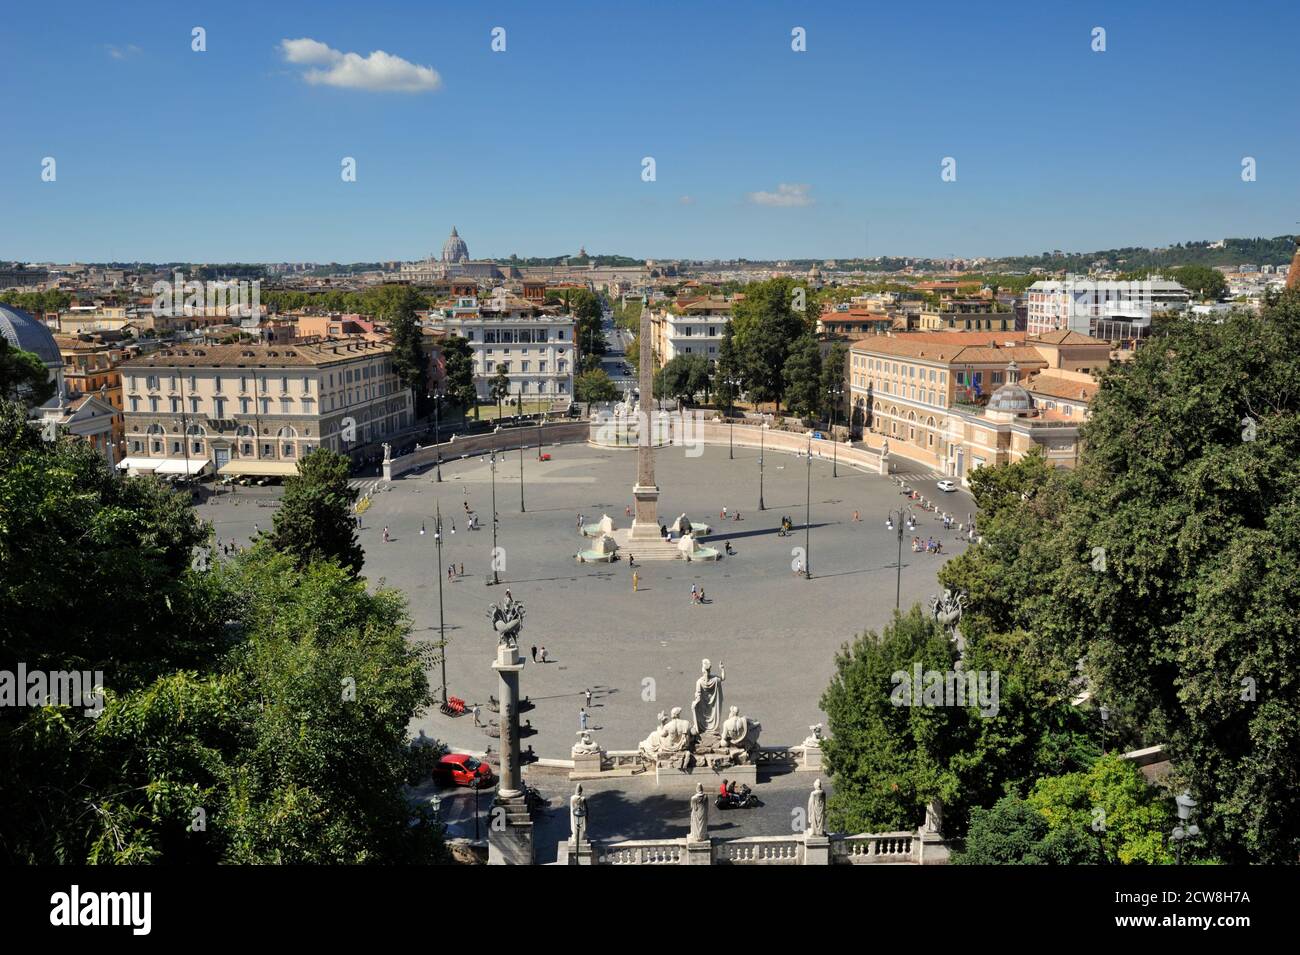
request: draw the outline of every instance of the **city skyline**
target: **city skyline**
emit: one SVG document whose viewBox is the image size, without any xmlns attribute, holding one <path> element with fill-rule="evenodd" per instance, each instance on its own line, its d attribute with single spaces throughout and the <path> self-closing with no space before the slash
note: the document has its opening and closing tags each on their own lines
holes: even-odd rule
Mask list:
<svg viewBox="0 0 1300 955">
<path fill-rule="evenodd" d="M 1300 208 L 1300 186 L 1284 172 L 1300 141 L 1289 84 L 1291 7 L 1267 4 L 1203 30 L 1208 3 L 1193 3 L 1174 15 L 1102 3 L 1083 14 L 1018 5 L 989 15 L 942 3 L 892 14 L 887 33 L 853 5 L 627 9 L 588 8 L 558 24 L 544 12 L 510 4 L 488 14 L 448 8 L 427 19 L 381 5 L 358 13 L 329 10 L 156 6 L 119 17 L 85 4 L 58 26 L 20 9 L 1 47 L 15 94 L 8 148 L 0 159 L 0 202 L 20 228 L 6 232 L 0 257 L 24 261 L 411 261 L 434 255 L 453 222 L 469 232 L 478 258 L 548 257 L 579 249 L 651 259 L 974 258 L 1285 234 Z M 355 159 L 356 181 L 342 181 L 341 165 Z M 942 179 L 946 158 L 956 159 L 954 182 Z M 1245 159 L 1254 160 L 1255 181 L 1242 180 Z M 644 181 L 645 158 L 654 158 L 654 181 Z"/>
</svg>

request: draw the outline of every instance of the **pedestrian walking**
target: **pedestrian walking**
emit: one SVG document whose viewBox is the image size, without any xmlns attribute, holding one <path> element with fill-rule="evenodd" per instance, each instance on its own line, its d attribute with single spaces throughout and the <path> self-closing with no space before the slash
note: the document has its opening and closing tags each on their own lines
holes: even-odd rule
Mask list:
<svg viewBox="0 0 1300 955">
<path fill-rule="evenodd" d="M 383 541 L 386 543 L 390 542 L 390 534 L 389 529 L 386 525 L 383 530 Z"/>
<path fill-rule="evenodd" d="M 538 649 L 536 645 L 532 645 L 530 649 L 531 651 L 531 657 L 533 662 L 536 663 L 538 658 Z"/>
<path fill-rule="evenodd" d="M 588 715 L 585 708 L 580 708 L 579 716 L 580 730 L 585 732 L 588 728 Z"/>
<path fill-rule="evenodd" d="M 592 704 L 592 698 L 593 694 L 589 687 L 584 692 L 585 702 L 585 706 L 589 709 Z"/>
<path fill-rule="evenodd" d="M 447 577 L 448 581 L 451 581 L 453 576 L 453 567 L 448 565 L 447 572 Z"/>
<path fill-rule="evenodd" d="M 634 555 L 629 551 L 628 560 L 628 564 L 630 569 L 635 566 L 634 561 Z"/>
<path fill-rule="evenodd" d="M 854 509 L 852 518 L 853 522 L 860 522 L 860 512 Z"/>
<path fill-rule="evenodd" d="M 693 603 L 697 600 L 697 593 L 698 589 L 696 584 L 692 583 L 691 588 L 691 597 Z"/>
<path fill-rule="evenodd" d="M 456 525 L 454 519 L 452 519 L 451 524 L 451 533 L 453 536 L 456 532 Z"/>
<path fill-rule="evenodd" d="M 463 576 L 464 574 L 463 563 L 460 563 L 458 569 L 458 576 Z"/>
<path fill-rule="evenodd" d="M 420 536 L 425 536 L 426 532 L 425 524 L 423 521 L 420 530 Z"/>
<path fill-rule="evenodd" d="M 548 652 L 544 645 L 540 647 L 539 654 L 540 663 L 544 664 L 548 662 L 547 658 Z"/>
<path fill-rule="evenodd" d="M 472 711 L 474 726 L 478 727 L 482 726 L 480 719 L 481 710 L 479 705 L 475 704 Z"/>
<path fill-rule="evenodd" d="M 720 515 L 722 520 L 725 520 L 727 517 L 727 508 L 724 504 Z"/>
</svg>

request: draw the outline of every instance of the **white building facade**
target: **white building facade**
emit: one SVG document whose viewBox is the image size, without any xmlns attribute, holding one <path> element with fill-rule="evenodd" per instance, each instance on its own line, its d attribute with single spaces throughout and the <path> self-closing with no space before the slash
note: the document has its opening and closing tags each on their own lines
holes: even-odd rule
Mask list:
<svg viewBox="0 0 1300 955">
<path fill-rule="evenodd" d="M 570 315 L 553 314 L 541 305 L 500 292 L 481 304 L 475 298 L 461 297 L 455 305 L 442 309 L 442 316 L 431 319 L 434 326 L 466 340 L 471 348 L 477 394 L 480 400 L 490 401 L 490 382 L 502 365 L 509 380 L 511 394 L 534 400 L 572 399 L 575 356 L 574 342 L 575 318 Z"/>
<path fill-rule="evenodd" d="M 1158 312 L 1187 310 L 1191 295 L 1179 283 L 1157 277 L 1137 281 L 1094 280 L 1084 277 L 1069 276 L 1063 281 L 1039 281 L 1030 286 L 1026 293 L 1027 315 L 1026 332 L 1033 337 L 1056 331 L 1070 331 L 1109 341 L 1131 341 L 1145 338 L 1149 332 L 1152 315 Z"/>
</svg>

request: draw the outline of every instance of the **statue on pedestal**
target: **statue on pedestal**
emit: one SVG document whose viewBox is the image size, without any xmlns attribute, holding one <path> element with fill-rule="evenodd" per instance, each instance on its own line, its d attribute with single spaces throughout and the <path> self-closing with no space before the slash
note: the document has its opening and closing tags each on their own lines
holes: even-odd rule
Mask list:
<svg viewBox="0 0 1300 955">
<path fill-rule="evenodd" d="M 391 460 L 391 445 L 387 442 L 382 443 L 383 453 L 383 462 L 388 464 Z"/>
<path fill-rule="evenodd" d="M 693 737 L 690 724 L 681 716 L 681 707 L 674 707 L 666 721 L 661 718 L 660 726 L 638 745 L 641 756 L 653 762 L 668 764 L 680 769 L 686 769 L 693 765 L 694 760 L 691 748 Z"/>
<path fill-rule="evenodd" d="M 687 841 L 694 842 L 708 842 L 707 830 L 708 804 L 709 799 L 704 790 L 703 784 L 697 784 L 697 789 L 690 799 L 690 833 Z"/>
<path fill-rule="evenodd" d="M 497 632 L 499 645 L 517 646 L 518 637 L 521 632 L 525 610 L 521 602 L 513 600 L 508 594 L 506 599 L 500 604 L 493 604 L 489 606 L 486 615 L 492 622 L 494 631 Z"/>
<path fill-rule="evenodd" d="M 825 794 L 819 777 L 815 782 L 807 803 L 807 829 L 804 835 L 818 837 L 826 835 L 825 812 Z"/>
<path fill-rule="evenodd" d="M 588 841 L 587 825 L 588 817 L 586 801 L 581 784 L 578 784 L 570 800 L 570 814 L 571 830 L 570 843 L 576 847 L 584 841 Z"/>
<path fill-rule="evenodd" d="M 720 660 L 719 673 L 716 677 L 712 675 L 710 660 L 704 659 L 701 666 L 702 673 L 696 684 L 692 706 L 693 716 L 692 731 L 698 736 L 709 730 L 719 729 L 723 720 L 722 713 L 723 701 L 722 684 L 725 679 L 725 669 Z"/>
<path fill-rule="evenodd" d="M 942 800 L 937 796 L 926 805 L 926 815 L 924 827 L 924 832 L 928 834 L 942 835 L 942 823 L 943 807 Z"/>
<path fill-rule="evenodd" d="M 723 745 L 730 753 L 733 763 L 738 765 L 750 762 L 754 753 L 758 748 L 758 737 L 762 727 L 759 723 L 739 714 L 737 706 L 730 706 L 728 718 L 722 724 L 720 736 Z"/>
<path fill-rule="evenodd" d="M 595 743 L 589 730 L 583 730 L 578 733 L 580 739 L 571 747 L 571 753 L 573 756 L 591 754 L 600 752 L 600 746 Z"/>
</svg>

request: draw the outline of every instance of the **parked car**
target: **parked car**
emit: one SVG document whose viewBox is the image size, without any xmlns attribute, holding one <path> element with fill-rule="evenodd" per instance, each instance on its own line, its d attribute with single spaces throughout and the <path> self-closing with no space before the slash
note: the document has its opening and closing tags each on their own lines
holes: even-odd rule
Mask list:
<svg viewBox="0 0 1300 955">
<path fill-rule="evenodd" d="M 957 489 L 957 484 L 952 480 L 948 479 L 944 479 L 937 482 L 937 486 L 941 491 L 948 492 L 955 492 Z"/>
<path fill-rule="evenodd" d="M 472 786 L 476 778 L 480 787 L 488 786 L 494 779 L 494 773 L 489 765 L 468 754 L 460 753 L 453 753 L 442 756 L 434 766 L 433 777 L 436 781 L 463 786 Z"/>
</svg>

